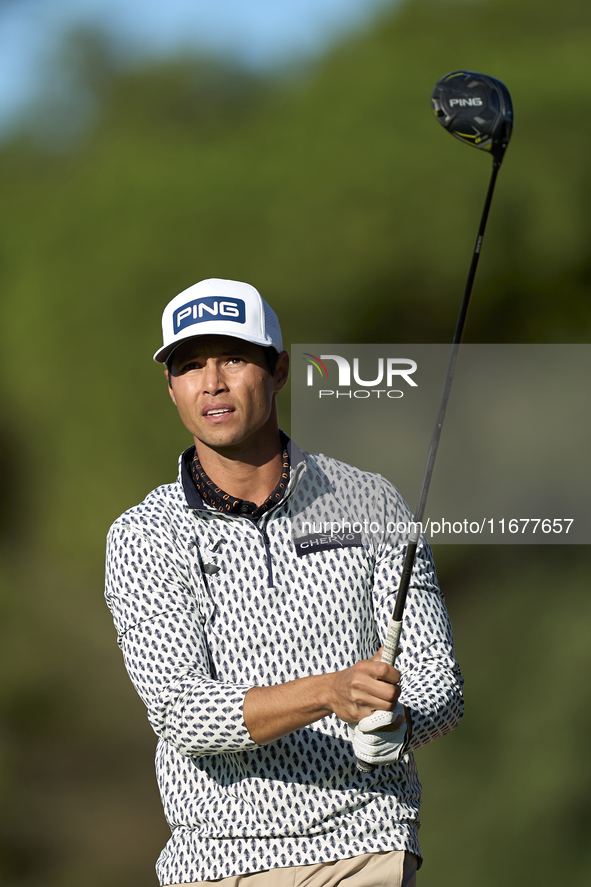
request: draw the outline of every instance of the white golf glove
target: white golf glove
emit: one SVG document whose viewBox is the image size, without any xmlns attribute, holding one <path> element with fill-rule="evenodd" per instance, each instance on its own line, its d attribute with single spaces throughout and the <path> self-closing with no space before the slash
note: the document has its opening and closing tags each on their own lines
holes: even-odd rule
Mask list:
<svg viewBox="0 0 591 887">
<path fill-rule="evenodd" d="M 398 702 L 393 711 L 376 711 L 371 715 L 362 719 L 357 725 L 349 724 L 352 735 L 353 748 L 357 758 L 369 764 L 391 764 L 397 762 L 404 752 L 408 737 L 408 731 L 404 706 Z M 393 730 L 388 729 L 389 725 L 396 725 Z"/>
</svg>

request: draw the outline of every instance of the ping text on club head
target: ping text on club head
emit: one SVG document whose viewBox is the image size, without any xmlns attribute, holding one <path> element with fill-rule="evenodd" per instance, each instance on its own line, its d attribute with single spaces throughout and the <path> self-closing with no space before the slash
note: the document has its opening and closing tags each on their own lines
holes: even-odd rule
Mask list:
<svg viewBox="0 0 591 887">
<path fill-rule="evenodd" d="M 483 100 L 479 97 L 474 97 L 472 98 L 458 98 L 450 99 L 449 106 L 454 106 L 458 105 L 461 107 L 471 106 L 472 107 L 479 107 L 483 105 Z"/>
</svg>

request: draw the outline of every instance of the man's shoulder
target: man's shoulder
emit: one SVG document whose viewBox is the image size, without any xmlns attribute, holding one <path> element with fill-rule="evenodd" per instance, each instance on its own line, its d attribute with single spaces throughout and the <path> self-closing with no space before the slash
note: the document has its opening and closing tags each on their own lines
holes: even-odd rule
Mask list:
<svg viewBox="0 0 591 887">
<path fill-rule="evenodd" d="M 320 478 L 324 478 L 324 485 L 327 481 L 335 493 L 345 501 L 364 501 L 368 503 L 383 500 L 387 503 L 408 507 L 397 487 L 381 474 L 360 468 L 322 453 L 303 453 L 304 457 L 308 463 L 308 481 L 313 484 Z"/>
<path fill-rule="evenodd" d="M 125 528 L 133 532 L 149 534 L 170 529 L 186 520 L 189 511 L 181 482 L 177 481 L 159 486 L 150 492 L 143 501 L 127 510 L 116 519 L 111 527 L 111 532 Z"/>
<path fill-rule="evenodd" d="M 334 481 L 345 482 L 350 481 L 356 483 L 364 483 L 374 486 L 379 486 L 384 483 L 384 479 L 380 474 L 362 469 L 322 453 L 305 453 L 305 458 Z"/>
</svg>

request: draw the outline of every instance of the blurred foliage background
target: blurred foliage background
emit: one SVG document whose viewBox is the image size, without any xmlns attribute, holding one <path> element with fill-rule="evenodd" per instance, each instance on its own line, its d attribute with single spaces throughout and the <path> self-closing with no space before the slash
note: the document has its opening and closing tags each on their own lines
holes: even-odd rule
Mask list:
<svg viewBox="0 0 591 887">
<path fill-rule="evenodd" d="M 125 66 L 103 33 L 88 30 L 69 35 L 56 68 L 68 90 L 47 88 L 13 134 L 0 144 L 0 362 L 0 439 L 4 486 L 0 509 L 0 881 L 8 887 L 53 887 L 156 884 L 153 863 L 167 837 L 153 774 L 154 737 L 124 670 L 102 594 L 104 537 L 111 522 L 155 486 L 175 477 L 177 453 L 188 443 L 151 357 L 159 341 L 161 308 L 178 291 L 209 275 L 253 282 L 279 311 L 287 342 L 450 342 L 489 174 L 489 160 L 447 136 L 430 115 L 432 85 L 446 72 L 463 67 L 492 74 L 508 84 L 516 110 L 515 134 L 499 178 L 465 338 L 471 342 L 588 342 L 591 331 L 591 172 L 591 6 L 580 0 L 410 0 L 382 12 L 369 27 L 339 40 L 317 62 L 256 75 L 217 58 L 189 55 Z M 591 725 L 588 548 L 580 547 L 441 546 L 435 551 L 466 679 L 467 716 L 458 731 L 418 753 L 424 788 L 422 887 L 535 883 L 587 885 L 591 877 L 591 780 L 587 739 Z M 283 399 L 282 425 L 289 431 L 289 397 Z"/>
</svg>

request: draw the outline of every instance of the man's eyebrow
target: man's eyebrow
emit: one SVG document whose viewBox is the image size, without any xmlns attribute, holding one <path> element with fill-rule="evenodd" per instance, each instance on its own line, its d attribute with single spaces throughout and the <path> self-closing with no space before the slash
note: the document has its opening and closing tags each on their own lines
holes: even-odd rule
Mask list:
<svg viewBox="0 0 591 887">
<path fill-rule="evenodd" d="M 221 357 L 227 357 L 239 354 L 240 355 L 249 355 L 251 352 L 247 344 L 241 344 L 234 347 L 224 349 L 220 354 Z"/>
</svg>

